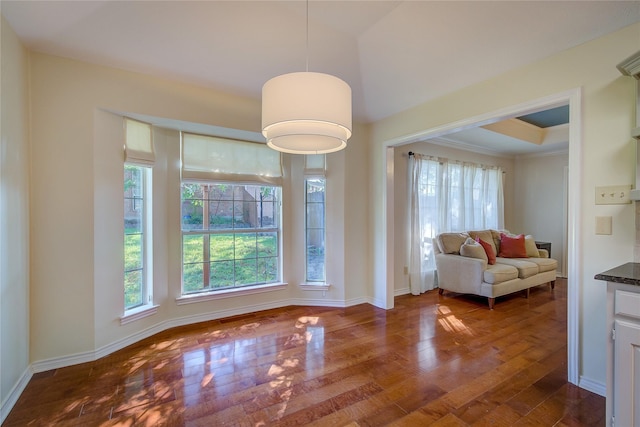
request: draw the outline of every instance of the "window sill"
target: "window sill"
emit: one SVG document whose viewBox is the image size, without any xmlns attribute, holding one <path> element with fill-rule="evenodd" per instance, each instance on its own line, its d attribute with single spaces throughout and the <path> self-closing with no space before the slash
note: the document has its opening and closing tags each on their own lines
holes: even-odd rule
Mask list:
<svg viewBox="0 0 640 427">
<path fill-rule="evenodd" d="M 332 285 L 325 283 L 303 283 L 298 286 L 303 290 L 309 291 L 313 290 L 326 292 L 330 287 Z"/>
<path fill-rule="evenodd" d="M 278 283 L 276 284 L 270 284 L 247 287 L 238 288 L 194 294 L 179 296 L 176 300 L 177 305 L 182 305 L 202 302 L 206 301 L 223 299 L 261 293 L 278 291 L 286 289 L 288 285 L 287 283 Z"/>
<path fill-rule="evenodd" d="M 143 306 L 134 308 L 134 309 L 126 311 L 124 315 L 120 319 L 120 324 L 123 325 L 130 323 L 149 316 L 156 314 L 158 310 L 159 305 L 145 305 Z"/>
</svg>

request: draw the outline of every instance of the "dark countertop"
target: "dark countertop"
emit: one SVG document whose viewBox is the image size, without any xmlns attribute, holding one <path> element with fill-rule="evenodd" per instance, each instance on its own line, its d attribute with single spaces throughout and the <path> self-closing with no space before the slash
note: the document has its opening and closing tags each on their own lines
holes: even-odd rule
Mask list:
<svg viewBox="0 0 640 427">
<path fill-rule="evenodd" d="M 621 283 L 640 286 L 640 263 L 634 263 L 630 262 L 619 266 L 598 274 L 596 274 L 594 278 L 598 280 L 602 280 L 610 282 Z"/>
</svg>

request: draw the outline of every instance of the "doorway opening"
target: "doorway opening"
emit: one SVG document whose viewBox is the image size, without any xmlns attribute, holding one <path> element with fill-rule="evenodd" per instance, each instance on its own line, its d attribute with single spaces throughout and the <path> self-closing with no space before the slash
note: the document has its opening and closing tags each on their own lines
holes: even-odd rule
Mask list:
<svg viewBox="0 0 640 427">
<path fill-rule="evenodd" d="M 579 161 L 581 157 L 581 93 L 580 88 L 484 114 L 422 131 L 418 133 L 388 141 L 384 146 L 384 169 L 386 177 L 384 184 L 385 215 L 387 219 L 384 223 L 386 240 L 385 251 L 386 289 L 382 290 L 386 297 L 388 308 L 392 308 L 395 289 L 394 271 L 403 266 L 395 266 L 394 249 L 395 234 L 393 224 L 395 206 L 394 183 L 394 150 L 400 146 L 444 136 L 451 133 L 486 125 L 508 119 L 565 105 L 569 106 L 568 178 L 566 201 L 566 269 L 568 292 L 567 340 L 568 360 L 568 381 L 578 386 L 579 376 L 579 286 L 581 279 L 581 262 L 579 255 L 581 218 L 576 212 L 580 205 L 581 166 Z"/>
</svg>

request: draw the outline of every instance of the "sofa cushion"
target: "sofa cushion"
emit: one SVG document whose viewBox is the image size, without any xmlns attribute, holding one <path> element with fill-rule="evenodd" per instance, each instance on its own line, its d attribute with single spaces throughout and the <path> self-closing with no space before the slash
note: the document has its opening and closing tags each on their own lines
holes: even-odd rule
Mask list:
<svg viewBox="0 0 640 427">
<path fill-rule="evenodd" d="M 460 249 L 461 247 L 469 236 L 467 233 L 442 233 L 437 236 L 437 240 L 438 246 L 441 252 L 445 254 L 460 254 Z"/>
<path fill-rule="evenodd" d="M 484 282 L 491 284 L 496 284 L 511 280 L 518 278 L 518 271 L 515 267 L 504 264 L 500 264 L 496 263 L 496 264 L 489 266 L 483 273 L 483 278 Z"/>
<path fill-rule="evenodd" d="M 460 254 L 461 256 L 481 259 L 488 263 L 488 258 L 484 248 L 481 244 L 470 238 L 467 238 L 463 245 L 460 248 Z"/>
<path fill-rule="evenodd" d="M 496 254 L 491 244 L 478 237 L 477 236 L 477 241 L 483 248 L 487 257 L 488 263 L 488 264 L 492 265 L 495 264 L 496 260 Z"/>
<path fill-rule="evenodd" d="M 525 238 L 525 246 L 526 252 L 528 257 L 539 257 L 539 252 L 537 246 L 536 246 L 534 237 L 531 235 L 526 235 Z"/>
<path fill-rule="evenodd" d="M 508 258 L 525 258 L 528 256 L 527 254 L 524 235 L 522 234 L 515 236 L 501 233 L 500 238 L 500 250 L 498 254 L 499 257 Z"/>
<path fill-rule="evenodd" d="M 549 258 L 536 257 L 538 258 L 529 258 L 528 261 L 535 263 L 538 267 L 538 271 L 541 272 L 553 271 L 557 269 L 557 260 Z"/>
<path fill-rule="evenodd" d="M 475 231 L 468 231 L 469 236 L 475 240 L 481 239 L 490 244 L 495 254 L 498 254 L 498 247 L 496 244 L 492 230 L 477 230 Z"/>
<path fill-rule="evenodd" d="M 500 257 L 496 259 L 496 264 L 503 264 L 517 268 L 519 278 L 524 279 L 532 276 L 538 273 L 539 271 L 538 265 L 535 263 L 530 261 L 529 258 L 508 258 Z"/>
</svg>

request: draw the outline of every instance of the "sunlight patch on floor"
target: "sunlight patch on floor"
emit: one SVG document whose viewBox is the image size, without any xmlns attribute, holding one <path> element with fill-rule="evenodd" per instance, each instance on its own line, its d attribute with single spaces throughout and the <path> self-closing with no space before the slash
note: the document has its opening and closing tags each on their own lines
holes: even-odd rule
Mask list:
<svg viewBox="0 0 640 427">
<path fill-rule="evenodd" d="M 297 328 L 302 328 L 308 325 L 309 325 L 313 326 L 317 324 L 319 320 L 319 317 L 315 316 L 302 316 L 297 319 L 295 326 Z"/>
<path fill-rule="evenodd" d="M 438 322 L 446 332 L 455 333 L 461 333 L 467 335 L 472 336 L 474 335 L 473 331 L 464 324 L 464 322 L 457 318 L 451 311 L 447 306 L 441 305 L 438 308 Z"/>
</svg>

